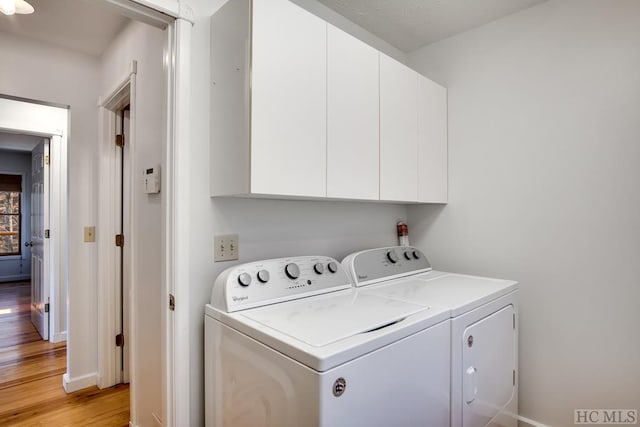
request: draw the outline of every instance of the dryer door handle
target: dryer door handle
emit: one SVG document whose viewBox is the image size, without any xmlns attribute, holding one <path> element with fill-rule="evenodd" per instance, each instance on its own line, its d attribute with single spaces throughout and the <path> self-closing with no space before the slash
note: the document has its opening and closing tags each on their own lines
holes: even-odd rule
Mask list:
<svg viewBox="0 0 640 427">
<path fill-rule="evenodd" d="M 467 377 L 465 378 L 465 382 L 464 399 L 467 404 L 470 404 L 474 402 L 477 396 L 478 389 L 477 384 L 477 369 L 471 365 L 469 368 L 467 368 L 465 373 Z"/>
</svg>

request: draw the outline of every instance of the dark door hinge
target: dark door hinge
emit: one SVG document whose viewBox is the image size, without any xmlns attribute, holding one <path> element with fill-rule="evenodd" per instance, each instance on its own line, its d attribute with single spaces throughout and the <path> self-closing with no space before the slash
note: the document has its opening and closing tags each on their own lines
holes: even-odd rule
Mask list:
<svg viewBox="0 0 640 427">
<path fill-rule="evenodd" d="M 118 234 L 116 235 L 115 236 L 115 245 L 118 247 L 124 247 L 124 235 L 122 234 Z"/>
<path fill-rule="evenodd" d="M 169 308 L 171 311 L 175 311 L 175 298 L 173 294 L 169 294 Z"/>
<path fill-rule="evenodd" d="M 115 143 L 117 147 L 124 147 L 125 143 L 124 136 L 125 135 L 119 134 L 115 136 Z"/>
<path fill-rule="evenodd" d="M 48 155 L 47 154 L 44 158 L 44 164 L 46 165 L 50 165 L 50 156 Z"/>
<path fill-rule="evenodd" d="M 49 239 L 50 237 L 50 231 L 49 229 L 45 229 L 44 232 L 44 237 L 45 239 Z"/>
<path fill-rule="evenodd" d="M 44 308 L 44 312 L 47 313 L 50 311 L 50 305 L 49 303 L 45 303 Z"/>
<path fill-rule="evenodd" d="M 516 372 L 517 371 L 513 370 L 513 384 L 515 387 L 516 383 Z"/>
<path fill-rule="evenodd" d="M 118 347 L 124 347 L 124 336 L 121 332 L 120 334 L 116 335 L 115 340 L 115 345 Z"/>
</svg>

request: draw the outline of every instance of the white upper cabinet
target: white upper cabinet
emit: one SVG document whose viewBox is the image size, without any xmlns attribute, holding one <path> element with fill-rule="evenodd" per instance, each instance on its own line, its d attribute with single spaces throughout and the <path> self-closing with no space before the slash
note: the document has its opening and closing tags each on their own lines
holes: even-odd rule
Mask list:
<svg viewBox="0 0 640 427">
<path fill-rule="evenodd" d="M 422 76 L 418 76 L 418 103 L 419 118 L 418 123 L 418 133 L 419 137 L 418 152 L 419 165 L 418 172 L 418 202 L 446 203 L 448 199 L 447 180 L 448 145 L 447 140 L 447 89 Z"/>
<path fill-rule="evenodd" d="M 416 72 L 384 54 L 380 54 L 380 200 L 418 202 L 418 76 Z"/>
<path fill-rule="evenodd" d="M 326 195 L 326 89 L 327 67 L 327 23 L 287 0 L 253 0 L 253 7 L 251 115 L 251 192 L 256 193 L 321 197 Z"/>
<path fill-rule="evenodd" d="M 378 51 L 341 30 L 329 24 L 328 30 L 327 97 L 327 196 L 337 198 L 377 200 L 379 196 L 379 57 Z"/>
<path fill-rule="evenodd" d="M 333 26 L 288 0 L 233 0 L 225 3 L 211 18 L 211 122 L 210 182 L 211 196 L 231 196 L 285 198 L 324 198 L 415 203 L 445 203 L 447 199 L 447 134 L 446 89 L 421 76 L 416 72 Z"/>
</svg>

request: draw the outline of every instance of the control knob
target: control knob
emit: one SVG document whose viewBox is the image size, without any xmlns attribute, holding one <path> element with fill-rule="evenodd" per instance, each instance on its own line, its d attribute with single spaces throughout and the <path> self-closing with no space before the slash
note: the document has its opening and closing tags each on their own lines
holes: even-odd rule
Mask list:
<svg viewBox="0 0 640 427">
<path fill-rule="evenodd" d="M 297 279 L 300 275 L 300 270 L 297 264 L 293 263 L 290 263 L 285 266 L 285 272 L 288 277 L 293 280 Z"/>
<path fill-rule="evenodd" d="M 410 251 L 405 251 L 404 254 L 403 254 L 406 260 L 412 260 L 412 255 Z"/>
<path fill-rule="evenodd" d="M 338 266 L 336 262 L 332 261 L 330 262 L 329 262 L 327 266 L 329 271 L 332 273 L 336 273 L 338 270 Z"/>
<path fill-rule="evenodd" d="M 320 275 L 324 273 L 324 267 L 322 263 L 316 263 L 314 266 L 314 271 L 318 274 Z"/>
<path fill-rule="evenodd" d="M 247 285 L 248 287 L 251 282 L 251 276 L 247 273 L 243 273 L 239 275 L 237 280 L 240 285 L 246 287 Z"/>
<path fill-rule="evenodd" d="M 412 254 L 415 259 L 420 259 L 421 255 L 420 257 L 420 252 L 418 251 L 413 251 L 413 253 Z"/>
<path fill-rule="evenodd" d="M 388 259 L 391 263 L 395 264 L 398 260 L 398 257 L 395 251 L 391 250 L 386 253 L 387 260 Z"/>
<path fill-rule="evenodd" d="M 269 281 L 270 277 L 270 275 L 268 271 L 266 270 L 260 270 L 257 274 L 257 276 L 258 280 L 262 283 L 266 283 Z"/>
</svg>

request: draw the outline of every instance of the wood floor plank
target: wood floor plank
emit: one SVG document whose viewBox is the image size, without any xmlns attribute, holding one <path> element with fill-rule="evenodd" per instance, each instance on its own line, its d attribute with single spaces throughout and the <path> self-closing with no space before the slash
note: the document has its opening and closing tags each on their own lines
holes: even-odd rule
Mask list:
<svg viewBox="0 0 640 427">
<path fill-rule="evenodd" d="M 52 343 L 42 340 L 30 320 L 30 282 L 0 284 L 0 313 L 0 426 L 87 426 L 110 427 L 128 426 L 130 415 L 129 407 L 130 395 L 128 385 L 121 385 L 103 390 L 93 387 L 69 394 L 65 394 L 62 384 L 62 375 L 66 370 L 66 343 Z"/>
</svg>

